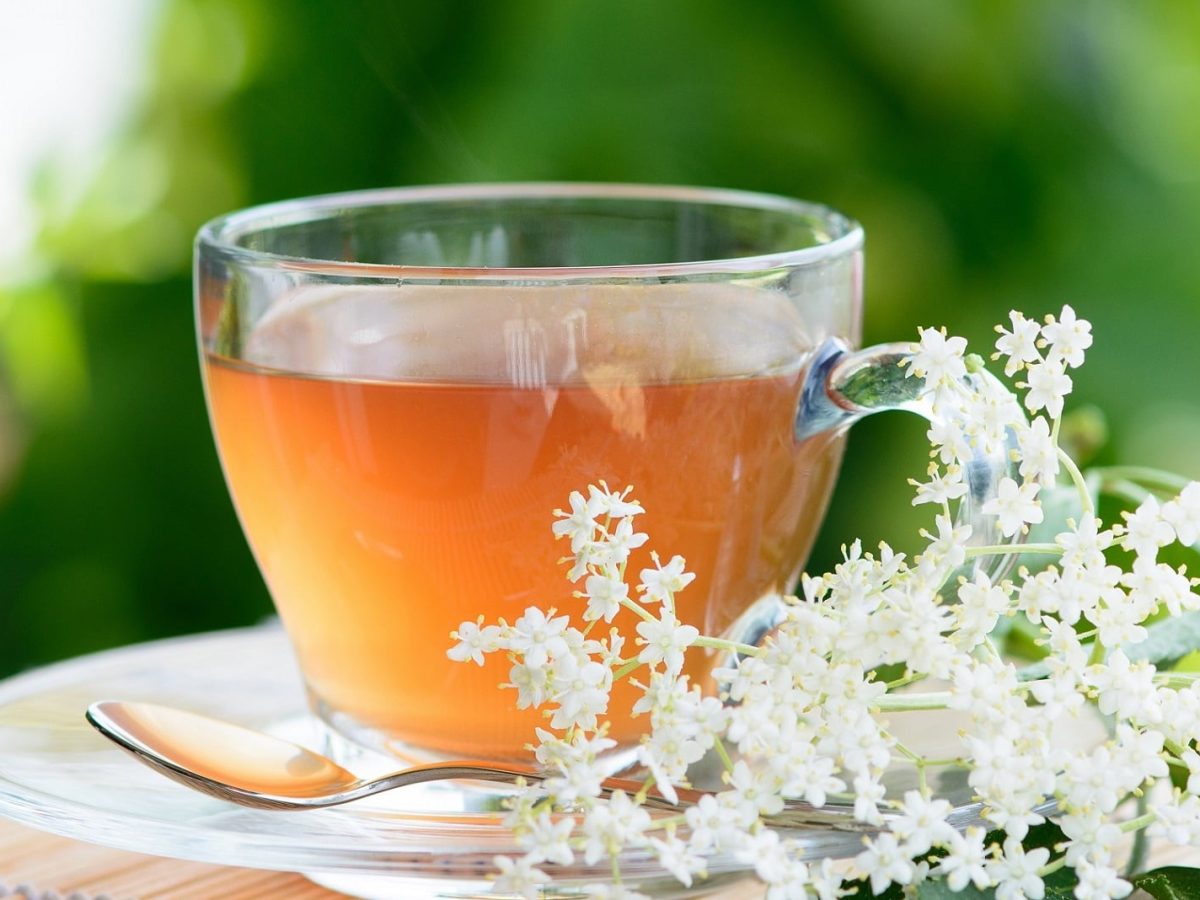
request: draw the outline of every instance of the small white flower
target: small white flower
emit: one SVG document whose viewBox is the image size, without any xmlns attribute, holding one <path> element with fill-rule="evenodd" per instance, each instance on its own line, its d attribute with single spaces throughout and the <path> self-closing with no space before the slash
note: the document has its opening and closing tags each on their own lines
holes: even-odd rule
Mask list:
<svg viewBox="0 0 1200 900">
<path fill-rule="evenodd" d="M 1098 630 L 1100 642 L 1108 647 L 1139 643 L 1148 636 L 1147 630 L 1139 624 L 1150 611 L 1150 608 L 1140 609 L 1118 590 L 1114 598 L 1110 596 L 1104 604 L 1096 607 L 1089 615 Z"/>
<path fill-rule="evenodd" d="M 953 807 L 946 800 L 924 798 L 919 791 L 912 790 L 905 792 L 904 801 L 890 825 L 891 830 L 904 844 L 904 852 L 914 858 L 925 854 L 934 846 L 943 846 L 949 844 L 957 834 L 956 830 L 945 820 Z"/>
<path fill-rule="evenodd" d="M 596 510 L 595 515 L 610 517 L 614 519 L 628 519 L 644 513 L 644 509 L 639 502 L 627 500 L 632 488 L 628 487 L 620 492 L 614 492 L 610 490 L 605 482 L 601 481 L 598 485 L 589 485 L 588 489 L 589 493 L 588 503 Z"/>
<path fill-rule="evenodd" d="M 569 622 L 569 617 L 563 616 L 552 618 L 543 611 L 535 607 L 528 607 L 514 625 L 513 630 L 508 639 L 508 647 L 512 652 L 524 656 L 524 665 L 535 669 L 544 666 L 552 659 L 568 652 L 568 646 L 564 638 Z"/>
<path fill-rule="evenodd" d="M 964 378 L 966 371 L 963 355 L 967 345 L 966 339 L 961 337 L 947 337 L 946 331 L 929 328 L 923 328 L 918 330 L 920 336 L 919 349 L 912 355 L 907 374 L 924 378 L 930 387 Z"/>
<path fill-rule="evenodd" d="M 767 900 L 809 900 L 810 895 L 807 889 L 809 878 L 808 868 L 799 858 L 794 842 L 781 840 L 777 832 L 764 829 L 755 834 L 737 856 L 740 861 L 753 864 L 757 876 L 768 885 Z"/>
<path fill-rule="evenodd" d="M 843 880 L 842 872 L 837 871 L 834 861 L 829 858 L 824 858 L 820 862 L 810 865 L 809 874 L 810 882 L 808 886 L 818 900 L 835 900 L 847 896 L 847 892 L 842 888 Z M 800 900 L 808 900 L 808 898 L 800 898 Z"/>
<path fill-rule="evenodd" d="M 1162 509 L 1162 518 L 1174 528 L 1179 541 L 1186 545 L 1194 545 L 1200 538 L 1200 482 L 1190 482 L 1176 498 L 1166 503 Z"/>
<path fill-rule="evenodd" d="M 1033 419 L 1028 428 L 1018 428 L 1017 435 L 1020 459 L 1019 474 L 1026 480 L 1035 480 L 1044 486 L 1049 486 L 1055 483 L 1060 467 L 1058 449 L 1052 437 L 1049 425 L 1044 417 L 1038 416 Z"/>
<path fill-rule="evenodd" d="M 1131 883 L 1120 878 L 1116 869 L 1106 865 L 1096 865 L 1083 858 L 1073 867 L 1079 881 L 1073 892 L 1076 900 L 1119 900 L 1129 895 L 1133 888 Z"/>
<path fill-rule="evenodd" d="M 606 539 L 602 558 L 605 564 L 619 566 L 627 561 L 631 551 L 643 545 L 648 539 L 647 534 L 634 531 L 633 520 L 629 518 L 623 518 L 618 523 L 617 527 Z"/>
<path fill-rule="evenodd" d="M 1043 512 L 1036 498 L 1040 486 L 1035 482 L 1026 481 L 1019 487 L 1013 479 L 1004 477 L 998 487 L 997 496 L 984 504 L 981 511 L 986 515 L 996 515 L 999 520 L 998 524 L 1003 535 L 1012 536 L 1026 529 L 1027 524 L 1036 524 L 1043 521 Z"/>
<path fill-rule="evenodd" d="M 886 794 L 886 789 L 879 781 L 864 774 L 859 774 L 854 778 L 853 785 L 855 796 L 854 815 L 857 820 L 868 824 L 881 825 L 884 820 L 878 804 L 883 801 Z"/>
<path fill-rule="evenodd" d="M 1041 355 L 1036 346 L 1042 329 L 1036 321 L 1028 319 L 1021 313 L 1014 310 L 1009 313 L 1012 330 L 1007 332 L 1002 325 L 996 325 L 996 330 L 1000 335 L 995 344 L 999 356 L 1007 357 L 1004 371 L 1006 376 L 1012 376 L 1027 364 L 1040 361 Z"/>
<path fill-rule="evenodd" d="M 597 802 L 583 819 L 580 828 L 582 834 L 584 858 L 589 865 L 618 852 L 623 848 L 641 846 L 646 843 L 644 832 L 651 826 L 651 819 L 646 810 L 636 804 L 622 791 L 615 791 L 606 802 Z"/>
<path fill-rule="evenodd" d="M 664 602 L 683 589 L 694 580 L 695 574 L 684 571 L 685 561 L 683 557 L 675 555 L 666 566 L 659 565 L 656 557 L 656 568 L 641 569 L 639 591 L 643 592 L 643 600 Z"/>
<path fill-rule="evenodd" d="M 946 845 L 947 855 L 940 860 L 934 874 L 944 876 L 950 891 L 961 893 L 969 883 L 982 892 L 991 882 L 987 866 L 990 854 L 984 844 L 986 832 L 978 826 L 971 826 L 961 835 L 955 830 Z"/>
<path fill-rule="evenodd" d="M 1019 841 L 1009 838 L 1004 844 L 1002 857 L 989 864 L 989 874 L 996 884 L 996 900 L 1042 900 L 1045 894 L 1044 884 L 1037 871 L 1048 863 L 1050 851 L 1044 847 L 1025 851 Z"/>
<path fill-rule="evenodd" d="M 1062 816 L 1056 820 L 1064 832 L 1070 839 L 1066 852 L 1067 865 L 1074 867 L 1082 860 L 1086 859 L 1092 862 L 1104 862 L 1109 860 L 1115 847 L 1122 837 L 1122 833 L 1119 827 L 1106 819 L 1106 814 L 1097 809 L 1090 809 L 1085 812 Z"/>
<path fill-rule="evenodd" d="M 1093 516 L 1085 516 L 1074 528 L 1056 535 L 1055 541 L 1064 551 L 1060 561 L 1063 567 L 1078 567 L 1087 568 L 1105 565 L 1104 551 L 1113 544 L 1114 536 L 1112 532 L 1101 528 L 1101 522 Z"/>
<path fill-rule="evenodd" d="M 1028 391 L 1025 398 L 1025 406 L 1032 413 L 1045 408 L 1054 420 L 1061 416 L 1065 396 L 1071 392 L 1073 385 L 1071 378 L 1066 374 L 1063 360 L 1051 359 L 1028 367 L 1027 384 Z"/>
<path fill-rule="evenodd" d="M 643 620 L 637 625 L 638 643 L 644 646 L 638 657 L 639 661 L 652 666 L 663 661 L 669 674 L 677 674 L 682 668 L 685 649 L 695 642 L 700 632 L 693 626 L 681 624 L 675 617 L 672 611 L 663 606 L 658 620 Z"/>
<path fill-rule="evenodd" d="M 613 675 L 609 667 L 587 657 L 566 656 L 557 664 L 554 675 L 553 698 L 559 705 L 554 711 L 550 724 L 552 728 L 563 730 L 577 727 L 590 731 L 595 730 L 598 724 L 597 717 L 607 711 Z"/>
<path fill-rule="evenodd" d="M 1170 523 L 1164 519 L 1158 500 L 1152 495 L 1144 500 L 1135 511 L 1121 513 L 1126 521 L 1124 535 L 1121 540 L 1121 545 L 1139 556 L 1152 560 L 1156 559 L 1159 548 L 1163 547 L 1175 540 L 1176 534 Z"/>
<path fill-rule="evenodd" d="M 722 850 L 741 846 L 744 831 L 758 816 L 747 818 L 746 813 L 735 804 L 736 796 L 724 792 L 719 798 L 711 795 L 704 795 L 697 804 L 686 808 L 684 813 L 690 833 L 689 844 L 696 853 L 704 853 L 710 850 Z"/>
<path fill-rule="evenodd" d="M 1046 323 L 1041 330 L 1043 336 L 1050 346 L 1052 354 L 1059 356 L 1070 368 L 1078 368 L 1084 361 L 1084 351 L 1093 344 L 1090 321 L 1076 318 L 1073 308 L 1065 304 L 1057 321 L 1053 316 L 1047 316 Z"/>
<path fill-rule="evenodd" d="M 936 463 L 931 463 L 928 470 L 930 481 L 923 483 L 912 479 L 908 482 L 917 488 L 912 504 L 915 506 L 927 503 L 944 504 L 967 494 L 968 487 L 963 477 L 961 466 L 950 465 L 943 474 Z"/>
<path fill-rule="evenodd" d="M 611 622 L 621 608 L 621 602 L 628 598 L 628 585 L 618 578 L 600 574 L 588 576 L 583 594 L 587 599 L 587 606 L 584 616 L 584 620 L 591 621 L 603 618 L 606 622 Z"/>
<path fill-rule="evenodd" d="M 575 857 L 568 843 L 576 822 L 572 816 L 562 816 L 556 821 L 549 810 L 543 810 L 537 816 L 526 820 L 522 829 L 518 830 L 518 843 L 527 853 L 527 858 L 535 863 L 545 861 L 568 866 Z"/>
<path fill-rule="evenodd" d="M 1104 715 L 1115 715 L 1123 719 L 1135 718 L 1141 721 L 1152 722 L 1160 720 L 1163 714 L 1158 706 L 1153 679 L 1155 668 L 1143 661 L 1132 665 L 1123 650 L 1117 649 L 1111 653 L 1105 664 L 1089 666 L 1085 673 L 1086 682 L 1097 690 L 1099 696 L 1098 707 Z"/>
<path fill-rule="evenodd" d="M 546 873 L 534 867 L 534 862 L 528 857 L 495 856 L 494 861 L 498 874 L 493 884 L 493 891 L 515 893 L 529 900 L 536 900 L 543 895 L 539 886 L 547 883 L 551 880 Z"/>
<path fill-rule="evenodd" d="M 457 662 L 473 661 L 481 667 L 484 663 L 483 655 L 501 649 L 501 629 L 494 625 L 480 627 L 482 619 L 476 622 L 464 621 L 450 636 L 460 642 L 447 651 L 447 657 Z"/>
<path fill-rule="evenodd" d="M 584 545 L 593 538 L 594 533 L 598 526 L 596 519 L 601 510 L 600 504 L 595 499 L 585 499 L 579 491 L 572 491 L 568 499 L 571 512 L 556 509 L 553 514 L 560 519 L 552 525 L 552 531 L 556 538 L 570 537 L 572 553 L 577 554 Z"/>
<path fill-rule="evenodd" d="M 659 861 L 679 882 L 688 887 L 692 886 L 693 876 L 698 874 L 703 877 L 706 868 L 704 859 L 693 851 L 687 843 L 670 834 L 665 841 L 652 838 L 650 844 Z"/>
<path fill-rule="evenodd" d="M 969 650 L 981 641 L 994 629 L 1000 617 L 1008 611 L 1010 604 L 1011 583 L 1005 582 L 999 585 L 993 585 L 985 572 L 977 572 L 973 581 L 962 583 L 958 591 L 959 605 L 956 610 L 956 641 L 959 648 L 965 651 Z"/>
<path fill-rule="evenodd" d="M 1150 838 L 1161 838 L 1177 846 L 1200 847 L 1200 798 L 1193 795 L 1183 796 L 1176 795 L 1173 802 L 1161 805 L 1152 805 L 1152 810 L 1160 817 L 1146 830 Z"/>
<path fill-rule="evenodd" d="M 868 878 L 873 893 L 877 895 L 881 893 L 891 884 L 906 885 L 913 881 L 916 874 L 916 869 L 906 850 L 900 847 L 894 835 L 884 832 L 872 839 L 864 839 L 865 850 L 855 858 L 855 866 L 862 876 Z"/>
</svg>

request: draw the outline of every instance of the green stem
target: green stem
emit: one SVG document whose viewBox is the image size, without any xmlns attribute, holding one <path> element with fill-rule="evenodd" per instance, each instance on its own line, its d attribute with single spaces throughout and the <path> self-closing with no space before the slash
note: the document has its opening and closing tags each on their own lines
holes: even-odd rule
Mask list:
<svg viewBox="0 0 1200 900">
<path fill-rule="evenodd" d="M 1059 447 L 1058 452 L 1059 461 L 1067 471 L 1078 490 L 1084 515 L 1095 518 L 1095 506 L 1085 480 L 1074 460 L 1063 450 Z"/>
<path fill-rule="evenodd" d="M 1066 856 L 1063 855 L 1037 870 L 1037 876 L 1043 878 L 1063 868 L 1066 864 Z"/>
<path fill-rule="evenodd" d="M 644 664 L 636 658 L 634 658 L 615 671 L 613 675 L 613 681 L 615 682 L 620 680 L 627 676 L 638 668 Z"/>
<path fill-rule="evenodd" d="M 1138 829 L 1134 838 L 1126 868 L 1126 873 L 1128 877 L 1135 875 L 1144 867 L 1149 845 L 1146 833 L 1143 829 Z M 1137 799 L 1137 810 L 1140 815 L 1146 815 L 1148 807 L 1148 797 L 1145 793 Z"/>
<path fill-rule="evenodd" d="M 714 747 L 725 768 L 728 772 L 732 773 L 734 769 L 734 765 L 726 747 L 720 737 L 716 737 Z"/>
<path fill-rule="evenodd" d="M 885 684 L 886 690 L 892 691 L 915 682 L 922 680 L 928 676 L 926 674 L 910 673 L 910 674 Z"/>
<path fill-rule="evenodd" d="M 656 622 L 659 620 L 644 608 L 632 600 L 626 598 L 619 601 L 622 606 L 633 611 L 645 621 L 652 622 Z"/>
<path fill-rule="evenodd" d="M 1164 738 L 1164 747 L 1177 757 L 1182 758 L 1187 749 L 1184 745 L 1182 745 L 1170 738 Z"/>
<path fill-rule="evenodd" d="M 1059 555 L 1063 554 L 1063 548 L 1053 543 L 1016 543 L 1007 545 L 993 545 L 970 547 L 966 549 L 966 558 L 1003 554 L 1013 554 L 1034 553 Z"/>
<path fill-rule="evenodd" d="M 1124 833 L 1139 831 L 1154 823 L 1158 817 L 1155 812 L 1149 812 L 1123 823 L 1119 826 L 1119 830 Z"/>
<path fill-rule="evenodd" d="M 1105 658 L 1106 648 L 1097 635 L 1093 644 L 1091 653 L 1088 660 L 1088 665 L 1095 665 L 1103 662 Z"/>
<path fill-rule="evenodd" d="M 655 778 L 651 774 L 646 780 L 636 794 L 634 800 L 638 806 L 644 803 L 651 789 L 655 783 Z"/>
<path fill-rule="evenodd" d="M 763 648 L 741 643 L 705 636 L 700 636 L 694 642 L 694 646 L 720 650 L 736 653 L 742 656 L 762 657 L 765 652 Z"/>
<path fill-rule="evenodd" d="M 661 830 L 675 828 L 687 822 L 686 815 L 681 814 L 677 815 L 653 819 L 651 824 L 647 830 Z"/>
<path fill-rule="evenodd" d="M 947 691 L 922 693 L 890 695 L 885 695 L 877 699 L 872 705 L 872 709 L 876 711 L 911 711 L 943 709 L 947 707 L 952 694 Z"/>
</svg>

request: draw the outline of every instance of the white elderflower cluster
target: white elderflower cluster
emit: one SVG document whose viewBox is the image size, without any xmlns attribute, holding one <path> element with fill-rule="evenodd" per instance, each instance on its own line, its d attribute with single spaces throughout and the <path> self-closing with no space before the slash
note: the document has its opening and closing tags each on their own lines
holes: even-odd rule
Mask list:
<svg viewBox="0 0 1200 900">
<path fill-rule="evenodd" d="M 497 889 L 535 898 L 550 879 L 549 865 L 610 863 L 612 880 L 589 888 L 589 897 L 640 897 L 619 875 L 625 849 L 648 851 L 685 887 L 705 876 L 708 856 L 731 855 L 753 868 L 773 898 L 837 898 L 857 889 L 860 896 L 938 878 L 952 892 L 990 889 L 1002 900 L 1043 898 L 1048 875 L 1069 868 L 1077 900 L 1125 897 L 1134 886 L 1118 869 L 1117 847 L 1125 833 L 1142 830 L 1167 841 L 1200 847 L 1200 679 L 1158 667 L 1179 654 L 1158 619 L 1200 611 L 1193 578 L 1159 558 L 1173 543 L 1189 547 L 1200 539 L 1200 485 L 1124 469 L 1105 482 L 1134 507 L 1116 523 L 1101 522 L 1087 480 L 1058 443 L 1064 399 L 1092 341 L 1091 326 L 1067 307 L 1041 324 L 1013 311 L 995 346 L 1022 395 L 979 373 L 983 362 L 943 330 L 921 329 L 905 374 L 922 380 L 933 460 L 913 502 L 939 506 L 923 550 L 910 559 L 883 544 L 869 553 L 856 540 L 831 573 L 802 577 L 799 597 L 785 598 L 783 621 L 757 646 L 737 644 L 679 620 L 674 599 L 694 579 L 681 556 L 640 569 L 636 585 L 627 578 L 631 553 L 648 541 L 633 525 L 643 507 L 603 483 L 572 494 L 552 530 L 570 545 L 568 578 L 581 587 L 574 617 L 531 607 L 514 623 L 465 622 L 455 631 L 451 659 L 482 664 L 485 654 L 506 653 L 518 707 L 540 707 L 548 719 L 534 750 L 548 776 L 514 801 L 506 819 L 526 855 L 497 858 Z M 1009 452 L 1020 480 L 1005 477 L 982 510 L 1006 537 L 1021 537 L 1046 518 L 1040 500 L 1066 475 L 1078 491 L 1081 514 L 1062 525 L 1052 540 L 1020 546 L 1025 559 L 1041 556 L 1052 564 L 1004 578 L 964 564 L 1013 549 L 969 546 L 970 527 L 956 524 L 949 505 L 967 492 L 964 473 L 975 455 Z M 868 832 L 861 852 L 850 861 L 805 861 L 800 842 L 776 818 L 798 802 L 818 809 L 837 799 Z M 605 793 L 606 753 L 615 747 L 603 723 L 613 685 L 624 678 L 641 692 L 633 712 L 647 720 L 636 758 L 645 777 L 641 790 Z M 966 721 L 954 759 L 927 759 L 904 745 L 889 728 L 889 717 L 939 708 L 957 710 Z M 930 788 L 929 769 L 962 768 L 988 827 L 953 828 L 950 805 Z M 1091 708 L 1107 719 L 1112 737 L 1092 747 L 1057 745 L 1052 727 Z M 1045 657 L 1021 671 L 996 646 L 997 626 L 1019 616 Z M 692 648 L 726 652 L 727 663 L 713 673 L 720 695 L 706 696 L 684 671 Z M 708 755 L 724 768 L 721 790 L 684 794 L 693 767 Z M 889 797 L 883 776 L 897 764 L 915 767 L 918 788 Z M 1027 846 L 1027 839 L 1051 818 L 1061 832 L 1053 846 Z M 650 793 L 673 803 L 688 797 L 677 813 L 651 812 L 645 805 Z M 1130 796 L 1155 798 L 1132 818 L 1121 810 Z M 939 690 L 920 691 L 926 678 L 939 681 Z M 1186 788 L 1171 788 L 1172 768 Z"/>
</svg>

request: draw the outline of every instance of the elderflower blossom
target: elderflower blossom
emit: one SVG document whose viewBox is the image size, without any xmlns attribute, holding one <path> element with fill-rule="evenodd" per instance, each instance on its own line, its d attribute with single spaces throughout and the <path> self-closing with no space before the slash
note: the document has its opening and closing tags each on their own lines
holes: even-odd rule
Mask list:
<svg viewBox="0 0 1200 900">
<path fill-rule="evenodd" d="M 517 707 L 538 707 L 546 716 L 533 748 L 544 778 L 514 798 L 505 820 L 524 856 L 496 858 L 496 889 L 532 898 L 551 880 L 541 866 L 585 863 L 613 872 L 613 880 L 584 887 L 589 897 L 626 898 L 642 896 L 618 876 L 624 850 L 650 853 L 682 886 L 695 887 L 713 854 L 726 854 L 754 870 L 772 898 L 835 900 L 851 890 L 842 879 L 859 878 L 873 894 L 938 878 L 952 891 L 991 889 L 999 900 L 1043 898 L 1050 870 L 1072 868 L 1077 899 L 1126 897 L 1132 889 L 1113 863 L 1126 799 L 1168 784 L 1169 764 L 1185 774 L 1186 787 L 1130 824 L 1174 843 L 1200 846 L 1200 753 L 1190 745 L 1200 731 L 1200 679 L 1160 671 L 1145 651 L 1157 615 L 1200 611 L 1200 598 L 1186 569 L 1158 561 L 1163 548 L 1200 541 L 1200 484 L 1186 484 L 1175 497 L 1149 495 L 1118 524 L 1103 524 L 1091 497 L 1081 494 L 1082 514 L 1064 524 L 1047 522 L 1041 499 L 1057 494 L 1064 469 L 1083 481 L 1057 444 L 1064 399 L 1093 339 L 1090 324 L 1068 306 L 1040 323 L 1013 310 L 994 345 L 1008 378 L 1021 374 L 1020 397 L 979 371 L 962 338 L 923 328 L 904 369 L 930 414 L 928 480 L 914 481 L 915 503 L 938 507 L 921 552 L 910 558 L 881 543 L 875 553 L 852 541 L 831 573 L 801 576 L 799 597 L 781 598 L 775 628 L 751 646 L 702 633 L 703 617 L 675 600 L 696 578 L 680 555 L 663 564 L 634 523 L 645 511 L 630 493 L 601 483 L 571 493 L 551 528 L 570 548 L 567 573 L 579 606 L 562 612 L 531 605 L 512 623 L 463 622 L 452 634 L 451 660 L 482 665 L 491 653 L 506 656 Z M 935 795 L 923 761 L 893 735 L 888 720 L 919 708 L 946 708 L 960 717 L 955 758 L 935 764 L 961 768 L 980 809 L 980 823 L 955 826 L 949 801 Z M 836 798 L 844 816 L 872 829 L 852 859 L 812 861 L 776 817 L 824 807 Z M 615 684 L 627 678 L 635 690 L 632 713 L 645 729 L 632 754 L 647 780 L 642 790 L 605 790 L 618 747 L 605 722 Z M 975 546 L 981 520 L 1007 539 L 1038 541 L 1030 550 L 1047 556 L 1039 568 L 1026 555 L 1015 573 L 975 562 L 998 548 Z M 950 503 L 975 502 L 972 466 L 979 457 L 1000 455 L 1013 463 L 970 524 L 953 519 Z M 1025 671 L 1000 656 L 993 641 L 1014 618 L 1032 630 L 1045 659 Z M 1090 706 L 1111 720 L 1110 738 L 1079 747 L 1057 744 L 1056 724 L 1079 722 Z M 884 779 L 898 761 L 912 757 L 919 768 L 918 786 L 896 800 Z M 1053 849 L 1022 845 L 1050 817 L 1060 825 L 1063 838 Z M 711 762 L 723 769 L 697 796 L 690 779 Z M 649 792 L 668 802 L 684 801 L 678 814 L 651 813 Z M 716 692 L 690 680 L 697 669 L 711 674 Z M 1125 568 L 1109 560 L 1118 548 L 1135 557 Z M 687 662 L 704 654 L 723 654 L 694 670 Z M 1025 537 L 1052 524 L 1058 527 L 1048 537 Z M 930 692 L 919 684 L 929 677 L 941 683 Z"/>
</svg>

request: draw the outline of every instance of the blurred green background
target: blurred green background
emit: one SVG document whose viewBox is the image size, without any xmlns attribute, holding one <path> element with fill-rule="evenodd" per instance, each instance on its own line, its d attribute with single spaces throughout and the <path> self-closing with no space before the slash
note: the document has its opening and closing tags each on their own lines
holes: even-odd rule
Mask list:
<svg viewBox="0 0 1200 900">
<path fill-rule="evenodd" d="M 907 339 L 918 324 L 941 324 L 981 342 L 1012 307 L 1039 316 L 1069 303 L 1095 324 L 1096 346 L 1077 379 L 1076 402 L 1102 405 L 1112 431 L 1104 459 L 1158 465 L 1200 478 L 1200 360 L 1192 348 L 1200 328 L 1200 4 L 1186 0 L 1147 3 L 923 0 L 728 3 L 715 0 L 514 0 L 510 2 L 295 2 L 291 0 L 99 0 L 90 5 L 132 22 L 120 54 L 125 101 L 82 164 L 49 146 L 29 172 L 11 170 L 32 213 L 27 241 L 0 271 L 0 674 L 95 649 L 158 636 L 255 622 L 271 610 L 224 489 L 203 408 L 191 320 L 190 238 L 206 218 L 248 204 L 329 191 L 403 184 L 516 179 L 611 180 L 717 185 L 782 193 L 832 204 L 863 221 L 868 235 L 867 341 Z M 906 478 L 923 471 L 922 426 L 893 415 L 855 427 L 840 486 L 812 566 L 830 565 L 840 544 L 857 534 L 910 547 L 923 514 L 910 509 Z M 0 80 L 1 143 L 20 135 L 19 97 L 73 63 L 55 39 L 25 49 L 43 68 Z M 63 36 L 79 25 L 70 2 L 47 6 L 61 21 L 36 33 Z M 9 45 L 31 42 L 33 9 L 8 20 Z"/>
</svg>

